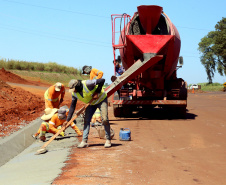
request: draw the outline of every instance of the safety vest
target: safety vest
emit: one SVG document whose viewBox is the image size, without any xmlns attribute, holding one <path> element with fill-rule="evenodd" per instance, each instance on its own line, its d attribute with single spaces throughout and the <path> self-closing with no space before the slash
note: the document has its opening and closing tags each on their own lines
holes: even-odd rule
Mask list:
<svg viewBox="0 0 226 185">
<path fill-rule="evenodd" d="M 48 96 L 49 92 L 49 88 L 48 88 L 45 93 L 44 95 L 46 100 L 50 101 L 55 102 L 59 99 L 57 98 L 53 99 L 49 99 Z"/>
<path fill-rule="evenodd" d="M 86 84 L 86 80 L 84 80 L 82 81 L 83 87 L 83 91 L 82 89 L 83 94 L 83 98 L 78 92 L 74 93 L 73 91 L 72 95 L 77 98 L 81 101 L 85 103 L 89 103 L 92 98 L 92 96 L 96 90 L 98 86 L 98 85 L 95 86 L 93 90 L 90 91 L 87 87 Z M 107 96 L 107 95 L 104 90 L 103 87 L 101 91 L 98 95 L 98 98 L 91 103 L 91 105 L 94 105 L 99 103 L 103 101 Z"/>
<path fill-rule="evenodd" d="M 46 131 L 42 131 L 40 132 L 40 136 L 45 136 L 47 130 L 48 131 L 49 130 L 49 126 L 47 122 L 43 122 L 40 124 L 45 125 L 46 129 Z"/>
</svg>

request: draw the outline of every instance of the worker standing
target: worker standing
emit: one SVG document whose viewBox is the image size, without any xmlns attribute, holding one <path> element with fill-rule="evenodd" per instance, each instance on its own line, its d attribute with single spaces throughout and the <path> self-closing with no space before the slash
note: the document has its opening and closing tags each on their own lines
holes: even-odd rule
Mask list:
<svg viewBox="0 0 226 185">
<path fill-rule="evenodd" d="M 82 71 L 83 69 L 83 74 L 89 74 L 90 76 L 90 80 L 97 79 L 101 79 L 103 75 L 103 72 L 99 70 L 94 68 L 92 70 L 92 66 L 85 66 L 87 65 L 83 66 Z M 93 115 L 92 119 L 91 120 L 91 124 L 95 123 L 96 121 L 97 116 L 98 118 L 98 120 L 101 124 L 101 120 L 100 111 L 97 107 L 97 109 Z"/>
<path fill-rule="evenodd" d="M 82 74 L 86 74 L 90 75 L 90 80 L 97 79 L 101 79 L 103 75 L 103 72 L 99 70 L 94 68 L 92 70 L 92 66 L 85 66 L 87 65 L 83 66 L 82 70 Z"/>
<path fill-rule="evenodd" d="M 95 100 L 85 109 L 84 126 L 83 137 L 82 142 L 76 147 L 81 148 L 88 147 L 88 136 L 90 128 L 90 122 L 93 115 L 97 108 L 99 108 L 101 112 L 101 115 L 105 131 L 106 137 L 106 141 L 104 147 L 106 148 L 111 147 L 110 126 L 108 116 L 108 104 L 107 95 L 103 88 L 104 83 L 106 79 L 89 80 L 85 80 L 81 81 L 81 80 L 72 79 L 69 83 L 69 90 L 72 94 L 72 100 L 68 115 L 67 120 L 64 124 L 67 124 L 68 121 L 70 121 L 76 107 L 77 102 L 78 98 L 81 102 L 88 103 L 93 99 Z"/>
<path fill-rule="evenodd" d="M 223 84 L 224 88 L 223 89 L 224 92 L 226 92 L 226 82 L 224 83 Z"/>
<path fill-rule="evenodd" d="M 56 84 L 49 87 L 46 91 L 44 95 L 45 101 L 45 108 L 58 108 L 58 110 L 61 103 L 62 103 L 64 98 L 65 92 L 65 88 L 63 84 L 59 82 L 56 83 Z M 59 96 L 61 96 L 60 99 L 59 101 Z"/>
</svg>

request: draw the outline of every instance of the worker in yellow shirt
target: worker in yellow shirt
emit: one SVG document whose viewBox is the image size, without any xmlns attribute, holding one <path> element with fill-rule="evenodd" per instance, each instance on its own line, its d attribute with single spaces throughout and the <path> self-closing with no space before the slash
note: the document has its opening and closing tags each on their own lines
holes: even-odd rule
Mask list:
<svg viewBox="0 0 226 185">
<path fill-rule="evenodd" d="M 86 74 L 90 75 L 90 80 L 97 79 L 101 79 L 103 75 L 103 72 L 99 70 L 94 68 L 92 70 L 92 66 L 85 66 L 87 65 L 83 66 L 82 70 L 82 74 Z"/>
<path fill-rule="evenodd" d="M 59 82 L 56 83 L 56 84 L 49 87 L 46 91 L 44 95 L 45 101 L 45 108 L 55 108 L 59 109 L 60 104 L 62 103 L 64 98 L 65 92 L 65 88 L 63 84 Z M 59 99 L 60 96 L 60 101 Z"/>
</svg>

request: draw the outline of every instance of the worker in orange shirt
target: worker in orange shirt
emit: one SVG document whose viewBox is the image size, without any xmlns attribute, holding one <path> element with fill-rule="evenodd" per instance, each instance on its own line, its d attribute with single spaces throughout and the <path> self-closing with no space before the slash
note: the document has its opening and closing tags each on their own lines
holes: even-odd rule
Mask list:
<svg viewBox="0 0 226 185">
<path fill-rule="evenodd" d="M 58 113 L 54 114 L 50 121 L 49 122 L 50 129 L 56 133 L 57 133 L 58 130 L 57 129 L 58 127 L 64 125 L 62 124 L 66 121 L 69 111 L 69 110 L 62 107 L 58 110 Z M 75 124 L 73 121 L 70 125 L 75 132 L 76 132 L 78 136 L 82 136 L 82 134 L 80 130 Z"/>
<path fill-rule="evenodd" d="M 52 108 L 46 108 L 44 112 L 45 112 L 44 114 L 41 118 L 43 121 L 40 126 L 40 127 L 37 132 L 33 135 L 31 136 L 36 139 L 37 139 L 38 135 L 40 140 L 40 141 L 44 141 L 46 140 L 45 136 L 46 132 L 52 133 L 54 134 L 57 132 L 55 131 L 51 131 L 53 130 L 49 129 L 49 122 L 54 114 L 59 110 L 55 108 L 51 109 Z M 63 132 L 59 135 L 64 136 L 64 132 Z M 57 131 L 58 133 L 58 130 Z"/>
<path fill-rule="evenodd" d="M 82 70 L 82 74 L 86 74 L 90 75 L 90 80 L 97 79 L 101 79 L 103 75 L 103 72 L 99 70 L 94 68 L 92 70 L 92 66 L 85 66 L 87 65 L 83 66 Z"/>
<path fill-rule="evenodd" d="M 59 82 L 56 83 L 56 84 L 49 87 L 46 91 L 44 95 L 45 101 L 45 108 L 58 108 L 58 110 L 60 105 L 63 101 L 63 100 L 65 93 L 65 88 L 63 84 Z M 59 101 L 59 96 L 61 96 L 61 97 Z"/>
<path fill-rule="evenodd" d="M 31 137 L 37 138 L 38 134 L 39 135 L 39 139 L 44 142 L 46 139 L 45 135 L 46 133 L 46 132 L 55 134 L 60 130 L 62 125 L 66 120 L 68 114 L 68 110 L 64 109 L 66 108 L 61 107 L 60 109 L 51 109 L 49 108 L 45 109 L 45 112 L 49 112 L 49 114 L 46 114 L 41 117 L 42 120 L 45 120 L 45 122 L 41 124 L 41 125 L 37 133 Z M 78 127 L 76 126 L 74 122 L 73 121 L 70 125 L 75 132 L 76 132 L 79 137 L 83 135 L 82 134 Z M 63 136 L 65 135 L 64 132 L 61 132 L 60 135 Z M 53 112 L 55 112 L 55 113 L 54 115 Z M 56 111 L 58 112 L 57 114 Z"/>
</svg>

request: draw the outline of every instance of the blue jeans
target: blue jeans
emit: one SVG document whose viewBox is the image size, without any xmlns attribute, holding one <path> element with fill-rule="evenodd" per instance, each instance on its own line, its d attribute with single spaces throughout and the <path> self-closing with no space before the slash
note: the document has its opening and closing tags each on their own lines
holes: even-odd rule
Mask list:
<svg viewBox="0 0 226 185">
<path fill-rule="evenodd" d="M 92 117 L 98 107 L 100 109 L 102 121 L 105 129 L 106 138 L 107 140 L 111 140 L 110 135 L 110 126 L 108 116 L 108 102 L 106 97 L 103 101 L 98 104 L 94 105 L 90 105 L 86 108 L 85 113 L 84 123 L 83 140 L 87 142 L 90 129 L 90 124 Z"/>
</svg>

